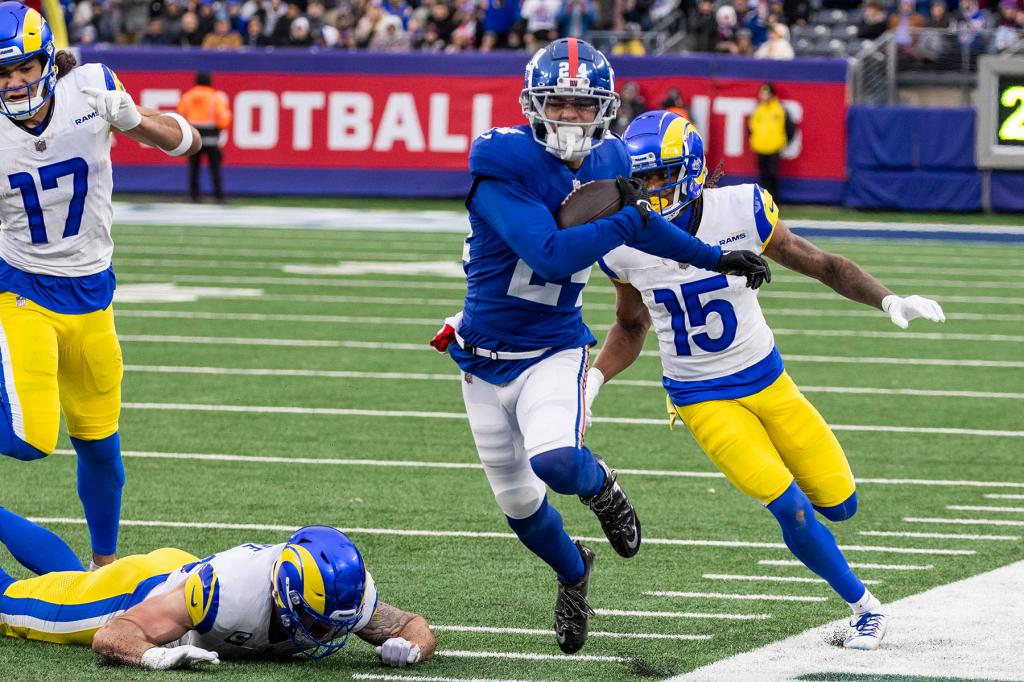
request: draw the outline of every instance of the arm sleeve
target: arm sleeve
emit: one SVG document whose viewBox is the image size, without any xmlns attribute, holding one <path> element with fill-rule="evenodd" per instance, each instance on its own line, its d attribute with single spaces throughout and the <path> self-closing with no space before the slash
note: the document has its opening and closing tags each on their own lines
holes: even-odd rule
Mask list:
<svg viewBox="0 0 1024 682">
<path fill-rule="evenodd" d="M 211 631 L 219 611 L 220 584 L 217 574 L 211 564 L 205 562 L 199 569 L 188 576 L 185 585 L 185 593 L 186 607 L 195 629 L 200 635 Z"/>
<path fill-rule="evenodd" d="M 589 267 L 607 252 L 621 245 L 640 228 L 640 217 L 635 209 L 629 208 L 597 221 L 563 230 L 559 230 L 549 209 L 527 189 L 513 183 L 484 177 L 478 182 L 471 200 L 471 208 L 490 225 L 509 246 L 542 278 L 549 281 L 557 281 Z"/>
<path fill-rule="evenodd" d="M 631 247 L 659 257 L 692 264 L 697 267 L 713 271 L 716 270 L 722 254 L 721 248 L 704 243 L 675 226 L 660 215 L 652 210 L 650 223 L 647 228 L 636 233 L 637 234 L 625 243 Z"/>
</svg>

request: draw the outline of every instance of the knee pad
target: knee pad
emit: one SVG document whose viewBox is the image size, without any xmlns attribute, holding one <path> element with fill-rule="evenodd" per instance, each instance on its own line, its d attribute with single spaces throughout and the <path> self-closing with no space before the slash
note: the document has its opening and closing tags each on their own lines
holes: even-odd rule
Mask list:
<svg viewBox="0 0 1024 682">
<path fill-rule="evenodd" d="M 804 528 L 809 522 L 814 522 L 814 510 L 809 499 L 794 481 L 782 494 L 768 505 L 768 509 L 776 518 L 784 530 Z"/>
<path fill-rule="evenodd" d="M 585 454 L 580 448 L 566 447 L 541 453 L 530 459 L 531 467 L 538 477 L 546 483 L 551 489 L 560 494 L 575 494 L 578 489 L 578 481 Z"/>
<path fill-rule="evenodd" d="M 545 497 L 543 486 L 520 486 L 494 493 L 499 507 L 510 521 L 526 519 L 536 513 L 544 503 Z"/>
<path fill-rule="evenodd" d="M 838 505 L 827 507 L 822 507 L 816 506 L 813 508 L 829 520 L 835 522 L 839 522 L 847 520 L 851 518 L 856 514 L 858 507 L 858 500 L 855 491 L 844 501 Z"/>
</svg>

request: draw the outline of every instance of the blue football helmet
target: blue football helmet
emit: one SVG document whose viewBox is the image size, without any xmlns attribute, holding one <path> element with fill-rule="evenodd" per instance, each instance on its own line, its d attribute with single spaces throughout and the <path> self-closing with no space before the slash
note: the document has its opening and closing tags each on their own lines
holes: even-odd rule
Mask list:
<svg viewBox="0 0 1024 682">
<path fill-rule="evenodd" d="M 273 599 L 280 615 L 283 628 L 298 650 L 313 658 L 322 658 L 339 650 L 346 645 L 351 630 L 363 616 L 366 608 L 373 609 L 376 604 L 364 604 L 367 574 L 360 552 L 347 536 L 337 529 L 324 526 L 310 526 L 299 529 L 289 539 L 273 570 Z"/>
<path fill-rule="evenodd" d="M 553 42 L 536 52 L 526 66 L 524 88 L 519 96 L 523 113 L 529 121 L 536 141 L 564 161 L 576 161 L 583 158 L 594 148 L 603 143 L 606 134 L 616 114 L 620 101 L 614 87 L 614 72 L 604 55 L 590 44 L 574 38 L 564 38 Z M 548 117 L 548 108 L 562 106 L 572 103 L 583 119 L 583 112 L 595 114 L 592 121 L 559 121 Z"/>
<path fill-rule="evenodd" d="M 623 136 L 630 157 L 632 175 L 641 177 L 648 181 L 651 206 L 667 219 L 672 220 L 687 206 L 701 195 L 707 174 L 703 142 L 695 126 L 687 119 L 673 112 L 662 110 L 655 110 L 643 114 L 634 119 L 627 128 Z"/>
<path fill-rule="evenodd" d="M 21 120 L 29 118 L 52 97 L 57 81 L 56 52 L 52 32 L 47 22 L 39 12 L 19 2 L 0 2 L 0 67 L 8 66 L 38 57 L 43 65 L 41 78 L 27 84 L 0 90 L 0 113 L 10 118 Z M 19 97 L 26 94 L 25 99 L 10 100 L 11 96 Z"/>
</svg>

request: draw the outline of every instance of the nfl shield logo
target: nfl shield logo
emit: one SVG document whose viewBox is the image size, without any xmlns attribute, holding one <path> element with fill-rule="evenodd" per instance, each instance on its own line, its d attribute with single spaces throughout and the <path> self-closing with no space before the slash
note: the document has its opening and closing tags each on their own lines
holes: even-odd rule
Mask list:
<svg viewBox="0 0 1024 682">
<path fill-rule="evenodd" d="M 37 152 L 44 152 L 46 149 L 46 144 L 45 140 L 37 140 L 34 145 Z"/>
</svg>

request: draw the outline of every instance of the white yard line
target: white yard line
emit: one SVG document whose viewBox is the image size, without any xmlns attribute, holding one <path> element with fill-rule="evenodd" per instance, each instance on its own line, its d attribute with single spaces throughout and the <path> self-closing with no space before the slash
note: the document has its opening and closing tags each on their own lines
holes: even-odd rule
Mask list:
<svg viewBox="0 0 1024 682">
<path fill-rule="evenodd" d="M 439 326 L 439 318 L 421 318 L 372 316 L 282 314 L 130 309 L 117 312 L 120 317 L 159 319 L 196 319 L 220 321 L 287 322 L 299 323 L 391 326 L 397 325 L 435 328 Z M 1018 335 L 927 332 L 875 331 L 839 329 L 795 329 L 772 327 L 773 334 L 780 336 L 862 338 L 885 338 L 924 341 L 962 341 L 1019 343 L 1024 342 L 1024 336 Z M 607 331 L 611 325 L 589 325 L 594 331 Z"/>
<path fill-rule="evenodd" d="M 620 663 L 631 660 L 621 656 L 611 656 L 580 654 L 569 655 L 563 654 L 546 654 L 490 651 L 439 650 L 434 655 L 445 658 L 488 658 L 514 660 L 562 662 L 571 664 L 582 662 Z"/>
<path fill-rule="evenodd" d="M 993 506 L 971 505 L 946 505 L 946 510 L 961 511 L 975 511 L 986 512 L 1009 513 L 1024 513 L 1024 507 L 1011 507 Z"/>
<path fill-rule="evenodd" d="M 1018 535 L 996 535 L 974 534 L 938 533 L 899 531 L 858 531 L 859 535 L 871 537 L 895 537 L 918 538 L 947 539 L 985 541 L 1019 541 L 1022 537 Z"/>
<path fill-rule="evenodd" d="M 504 532 L 375 528 L 340 528 L 346 533 L 384 536 L 479 539 L 518 539 L 514 533 Z M 265 524 L 122 519 L 120 525 L 125 526 L 156 527 L 195 529 L 234 530 L 254 530 L 292 532 L 299 526 Z M 692 546 L 733 548 L 787 549 L 785 543 L 754 542 L 750 541 L 659 538 L 644 538 L 645 545 Z M 962 550 L 844 545 L 839 548 L 847 552 L 870 552 L 904 554 L 960 555 L 974 555 L 975 550 Z M 63 524 L 80 525 L 85 523 L 84 518 L 66 517 L 31 517 L 32 521 L 43 524 Z M 603 543 L 608 541 L 604 536 L 582 536 L 577 539 L 584 542 Z"/>
<path fill-rule="evenodd" d="M 862 562 L 850 562 L 849 566 L 853 568 L 871 570 L 915 571 L 933 570 L 933 565 L 891 564 L 870 563 Z M 756 563 L 767 566 L 805 567 L 799 560 L 760 560 Z"/>
<path fill-rule="evenodd" d="M 507 634 L 531 636 L 545 636 L 550 637 L 553 633 L 553 629 L 473 626 L 449 625 L 438 625 L 431 622 L 430 627 L 432 631 L 489 634 Z M 665 634 L 630 632 L 589 631 L 589 637 L 623 639 L 653 639 L 683 641 L 704 641 L 712 639 L 714 635 L 676 634 Z"/>
<path fill-rule="evenodd" d="M 742 601 L 768 601 L 791 602 L 824 602 L 828 598 L 819 596 L 786 595 L 764 594 L 740 594 L 718 593 L 707 593 L 684 591 L 643 591 L 642 595 L 649 596 L 676 598 L 691 598 L 713 600 Z"/>
<path fill-rule="evenodd" d="M 258 414 L 298 414 L 313 415 L 416 418 L 437 419 L 466 419 L 465 413 L 452 412 L 408 411 L 289 406 L 264 406 L 176 403 L 155 403 L 127 402 L 122 404 L 123 409 L 205 412 L 251 413 Z M 996 437 L 1024 437 L 1024 431 L 1015 431 L 984 429 L 968 429 L 937 427 L 910 427 L 879 425 L 853 425 L 833 424 L 829 427 L 835 431 L 881 432 L 894 433 L 920 433 Z M 636 425 L 665 426 L 665 419 L 595 417 L 592 422 Z"/>
<path fill-rule="evenodd" d="M 455 677 L 425 676 L 417 674 L 408 675 L 375 673 L 352 673 L 352 680 L 369 681 L 392 682 L 544 682 L 542 681 L 509 679 L 501 678 L 475 678 Z"/>
<path fill-rule="evenodd" d="M 981 519 L 944 518 L 904 517 L 903 521 L 909 523 L 942 524 L 965 525 L 981 525 L 1004 526 L 1024 526 L 1024 520 Z"/>
<path fill-rule="evenodd" d="M 460 381 L 462 377 L 456 372 L 440 374 L 392 372 L 374 372 L 300 369 L 236 368 L 200 366 L 153 365 L 126 365 L 125 370 L 131 372 L 166 374 L 188 374 L 242 376 L 269 376 L 344 379 L 391 380 Z M 989 399 L 1024 399 L 1024 393 L 967 391 L 915 389 L 896 389 L 867 387 L 801 386 L 800 390 L 805 393 L 888 395 L 924 397 L 947 397 Z M 663 384 L 659 381 L 639 380 L 616 380 L 615 385 L 661 389 Z"/>
<path fill-rule="evenodd" d="M 983 497 L 990 499 L 996 499 L 1019 500 L 1024 500 L 1024 494 L 984 494 Z"/>
<path fill-rule="evenodd" d="M 719 613 L 660 611 L 651 611 L 608 609 L 599 608 L 595 610 L 596 615 L 606 617 L 658 618 L 698 619 L 719 620 L 766 620 L 771 618 L 771 614 L 741 614 Z"/>
<path fill-rule="evenodd" d="M 765 582 L 788 583 L 813 584 L 825 584 L 825 580 L 814 577 L 792 576 L 750 575 L 703 573 L 702 578 L 709 580 L 751 582 Z M 875 580 L 862 580 L 863 584 L 876 585 L 882 582 Z"/>
<path fill-rule="evenodd" d="M 178 453 L 155 451 L 127 451 L 122 451 L 122 456 L 132 458 L 243 462 L 266 464 L 288 464 L 368 466 L 389 467 L 457 469 L 482 469 L 482 465 L 476 463 L 421 460 L 400 460 L 357 458 L 315 458 L 296 456 L 250 455 L 212 453 Z M 1024 482 L 1014 482 L 928 479 L 890 479 L 858 478 L 857 484 L 971 487 L 997 487 L 1024 488 Z M 689 471 L 616 468 L 618 474 L 666 477 L 724 479 L 724 475 L 716 471 Z M 57 449 L 57 454 L 74 456 L 75 452 L 70 449 Z"/>
<path fill-rule="evenodd" d="M 949 679 L 1024 680 L 1024 660 L 1020 652 L 1020 615 L 1024 610 L 1024 561 L 886 604 L 884 610 L 892 616 L 892 622 L 880 649 L 870 652 L 849 650 L 826 643 L 833 633 L 845 631 L 845 619 L 812 629 L 779 642 L 708 665 L 689 673 L 672 678 L 672 682 L 746 682 L 755 678 L 760 682 L 788 681 L 812 675 L 830 679 L 863 676 L 867 679 Z"/>
</svg>

